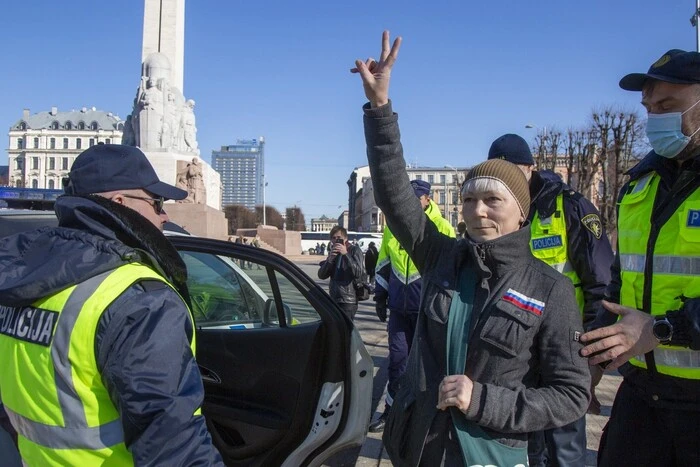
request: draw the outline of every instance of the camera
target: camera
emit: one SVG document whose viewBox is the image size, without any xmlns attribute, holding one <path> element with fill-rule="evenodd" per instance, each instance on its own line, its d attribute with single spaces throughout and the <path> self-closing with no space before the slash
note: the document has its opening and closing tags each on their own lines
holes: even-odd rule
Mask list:
<svg viewBox="0 0 700 467">
<path fill-rule="evenodd" d="M 333 240 L 333 243 L 338 244 L 343 244 L 345 243 L 344 239 L 340 238 L 338 238 Z"/>
</svg>

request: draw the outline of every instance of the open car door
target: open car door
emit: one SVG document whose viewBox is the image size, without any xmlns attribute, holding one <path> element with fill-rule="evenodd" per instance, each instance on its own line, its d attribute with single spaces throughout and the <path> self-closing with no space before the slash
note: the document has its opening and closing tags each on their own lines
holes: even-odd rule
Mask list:
<svg viewBox="0 0 700 467">
<path fill-rule="evenodd" d="M 289 466 L 318 465 L 334 453 L 363 443 L 371 413 L 372 379 L 372 361 L 353 325 L 320 287 L 297 267 L 283 257 L 265 250 L 228 242 L 185 236 L 169 236 L 187 266 L 189 290 L 196 327 L 197 357 L 206 393 L 202 409 L 214 442 L 228 466 Z"/>
</svg>

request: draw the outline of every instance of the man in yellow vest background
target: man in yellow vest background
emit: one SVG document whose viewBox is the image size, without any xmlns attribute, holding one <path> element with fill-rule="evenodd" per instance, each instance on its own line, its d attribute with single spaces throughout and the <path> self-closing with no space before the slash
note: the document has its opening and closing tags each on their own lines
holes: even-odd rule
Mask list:
<svg viewBox="0 0 700 467">
<path fill-rule="evenodd" d="M 417 321 L 422 283 L 420 274 L 405 249 L 401 246 L 388 227 L 385 226 L 376 266 L 375 307 L 378 318 L 384 323 L 387 319 L 387 310 L 391 311 L 387 327 L 389 346 L 388 381 L 384 412 L 369 427 L 369 432 L 382 432 L 398 388 L 399 379 L 405 372 Z M 454 227 L 442 216 L 438 205 L 430 199 L 431 184 L 423 180 L 412 180 L 411 185 L 415 195 L 429 220 L 435 224 L 440 232 L 455 239 Z"/>
<path fill-rule="evenodd" d="M 162 231 L 168 217 L 163 208 L 164 199 L 184 199 L 188 193 L 160 181 L 145 155 L 136 147 L 99 143 L 78 155 L 64 185 L 65 193 L 54 204 L 60 227 L 26 232 L 3 238 L 0 245 L 0 398 L 7 415 L 18 436 L 19 450 L 25 465 L 115 465 L 222 465 L 221 457 L 213 445 L 200 409 L 204 394 L 201 377 L 194 357 L 195 341 L 194 324 L 187 304 L 186 267 Z"/>
<path fill-rule="evenodd" d="M 556 174 L 548 170 L 533 171 L 534 160 L 527 142 L 520 135 L 506 134 L 493 141 L 489 151 L 488 159 L 504 159 L 519 166 L 529 180 L 531 201 L 529 220 L 531 224 L 531 235 L 530 248 L 534 256 L 548 264 L 571 279 L 575 287 L 577 300 L 585 327 L 593 322 L 604 298 L 610 278 L 610 267 L 613 260 L 613 253 L 598 211 L 592 203 L 581 194 L 573 190 Z M 563 427 L 531 434 L 528 441 L 529 463 L 531 467 L 545 466 L 584 466 L 586 453 L 586 424 L 585 415 L 578 420 Z"/>
<path fill-rule="evenodd" d="M 608 294 L 610 303 L 605 302 L 592 331 L 583 335 L 581 339 L 586 345 L 582 351 L 592 365 L 606 363 L 609 369 L 619 368 L 624 378 L 618 390 L 609 421 L 604 430 L 598 454 L 599 466 L 637 465 L 670 466 L 700 465 L 700 286 L 700 121 L 700 53 L 672 49 L 655 61 L 646 73 L 634 73 L 623 77 L 619 84 L 623 90 L 642 91 L 642 102 L 648 113 L 646 132 L 653 151 L 628 172 L 630 179 L 618 196 L 618 245 Z"/>
</svg>

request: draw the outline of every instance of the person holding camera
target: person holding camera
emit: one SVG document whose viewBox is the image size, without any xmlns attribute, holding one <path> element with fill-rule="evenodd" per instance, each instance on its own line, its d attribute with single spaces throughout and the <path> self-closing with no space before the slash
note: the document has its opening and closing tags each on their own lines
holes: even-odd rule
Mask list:
<svg viewBox="0 0 700 467">
<path fill-rule="evenodd" d="M 356 292 L 356 283 L 361 283 L 364 278 L 364 261 L 362 252 L 360 248 L 348 242 L 346 229 L 336 224 L 330 232 L 331 245 L 327 259 L 319 264 L 318 278 L 323 279 L 330 278 L 329 285 L 329 293 L 332 298 L 352 321 L 358 309 L 358 304 Z"/>
</svg>

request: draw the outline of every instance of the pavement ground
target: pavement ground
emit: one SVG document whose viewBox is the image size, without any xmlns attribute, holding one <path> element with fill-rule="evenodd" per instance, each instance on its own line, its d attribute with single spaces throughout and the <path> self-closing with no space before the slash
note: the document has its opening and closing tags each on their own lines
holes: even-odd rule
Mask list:
<svg viewBox="0 0 700 467">
<path fill-rule="evenodd" d="M 379 321 L 374 312 L 374 301 L 360 302 L 355 323 L 374 362 L 374 380 L 372 408 L 374 408 L 373 421 L 380 415 L 384 407 L 384 395 L 387 378 L 388 350 L 388 337 L 386 331 L 386 324 Z M 587 445 L 586 466 L 595 466 L 598 447 L 603 428 L 608 420 L 615 395 L 622 378 L 617 372 L 606 372 L 595 392 L 601 404 L 601 415 L 586 415 L 587 435 Z M 393 466 L 382 444 L 381 433 L 369 433 L 362 447 L 344 451 L 327 460 L 323 465 L 329 467 L 386 467 Z M 328 281 L 317 279 L 318 263 L 325 257 L 301 255 L 288 257 L 326 290 Z"/>
</svg>

